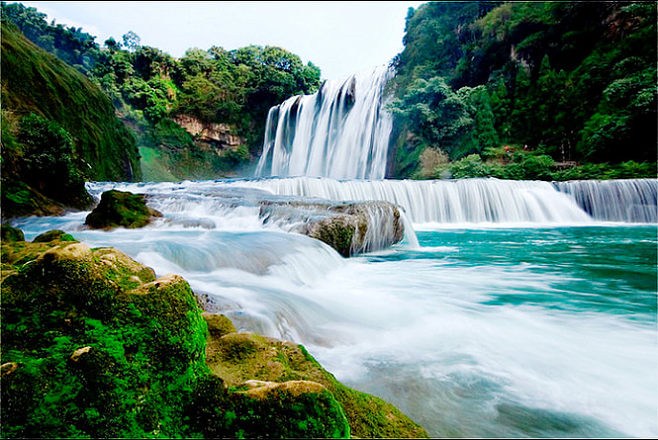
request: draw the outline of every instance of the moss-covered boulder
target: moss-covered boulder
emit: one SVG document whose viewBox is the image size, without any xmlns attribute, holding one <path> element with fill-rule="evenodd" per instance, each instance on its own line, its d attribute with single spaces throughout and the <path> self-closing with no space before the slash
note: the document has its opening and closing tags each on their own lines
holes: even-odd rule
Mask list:
<svg viewBox="0 0 658 440">
<path fill-rule="evenodd" d="M 273 383 L 290 383 L 290 381 L 304 381 L 318 384 L 326 388 L 340 404 L 345 412 L 350 428 L 351 435 L 360 438 L 426 438 L 428 433 L 392 405 L 374 396 L 351 389 L 342 384 L 330 373 L 323 369 L 315 359 L 300 345 L 250 333 L 228 333 L 223 335 L 211 334 L 206 347 L 206 355 L 207 363 L 213 373 L 222 379 L 229 387 L 249 393 L 255 393 L 253 385 L 267 386 L 272 387 Z"/>
<path fill-rule="evenodd" d="M 179 277 L 172 282 L 158 283 L 152 270 L 135 262 L 115 249 L 92 250 L 82 243 L 53 241 L 46 243 L 25 243 L 22 248 L 7 253 L 5 265 L 13 265 L 14 269 L 2 282 L 2 363 L 13 362 L 17 364 L 15 371 L 2 377 L 2 431 L 6 437 L 132 437 L 181 435 L 182 420 L 179 407 L 185 402 L 198 376 L 206 371 L 204 360 L 206 326 L 188 284 Z"/>
<path fill-rule="evenodd" d="M 36 243 L 45 242 L 49 242 L 58 240 L 61 241 L 76 241 L 74 237 L 62 230 L 51 230 L 39 235 L 32 240 Z"/>
<path fill-rule="evenodd" d="M 1 229 L 1 238 L 2 242 L 19 241 L 25 241 L 24 233 L 19 229 L 11 226 L 7 224 L 2 224 Z"/>
<path fill-rule="evenodd" d="M 163 217 L 160 212 L 147 206 L 144 195 L 114 190 L 103 192 L 100 202 L 96 208 L 86 217 L 85 224 L 90 227 L 96 229 L 110 229 L 118 227 L 133 228 L 139 228 L 147 225 L 152 221 L 154 217 Z"/>
<path fill-rule="evenodd" d="M 212 337 L 221 337 L 235 329 L 225 319 L 208 317 L 204 319 L 187 282 L 177 275 L 169 275 L 156 279 L 153 270 L 140 264 L 114 248 L 91 249 L 84 244 L 56 239 L 48 242 L 12 242 L 2 247 L 3 270 L 1 314 L 2 336 L 0 387 L 3 406 L 0 421 L 3 436 L 11 438 L 78 437 L 93 438 L 216 437 L 349 437 L 349 428 L 343 410 L 330 391 L 319 385 L 290 384 L 259 391 L 227 390 L 220 378 L 212 375 L 205 362 L 206 320 L 211 321 Z"/>
</svg>

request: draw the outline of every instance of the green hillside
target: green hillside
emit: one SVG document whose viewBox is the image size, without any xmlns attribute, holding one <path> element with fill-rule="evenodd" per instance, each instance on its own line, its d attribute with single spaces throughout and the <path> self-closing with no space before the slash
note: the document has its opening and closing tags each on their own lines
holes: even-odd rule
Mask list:
<svg viewBox="0 0 658 440">
<path fill-rule="evenodd" d="M 55 213 L 66 207 L 85 208 L 91 201 L 84 188 L 84 180 L 132 180 L 141 178 L 138 151 L 133 137 L 116 116 L 111 102 L 101 90 L 75 69 L 31 43 L 11 23 L 2 22 L 1 64 L 2 70 L 2 200 L 3 216 Z"/>
<path fill-rule="evenodd" d="M 104 92 L 76 70 L 56 57 L 39 48 L 28 40 L 15 27 L 2 23 L 2 93 L 3 109 L 11 111 L 16 115 L 25 115 L 33 113 L 56 122 L 73 136 L 75 157 L 85 163 L 81 171 L 85 178 L 92 180 L 131 180 L 139 177 L 139 157 L 133 138 L 116 117 L 114 108 Z"/>
<path fill-rule="evenodd" d="M 391 168 L 394 175 L 405 175 L 469 177 L 491 175 L 504 178 L 537 178 L 558 180 L 570 178 L 655 177 L 656 143 L 656 3 L 592 2 L 434 2 L 410 10 L 406 21 L 405 48 L 396 58 L 395 99 L 391 107 L 395 114 L 396 142 Z"/>
</svg>

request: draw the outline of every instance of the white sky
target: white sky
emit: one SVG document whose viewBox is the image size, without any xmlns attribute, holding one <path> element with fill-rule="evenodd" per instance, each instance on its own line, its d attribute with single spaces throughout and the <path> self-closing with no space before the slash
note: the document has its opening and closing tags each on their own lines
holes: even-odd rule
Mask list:
<svg viewBox="0 0 658 440">
<path fill-rule="evenodd" d="M 110 35 L 120 42 L 122 35 L 131 30 L 140 36 L 141 44 L 156 47 L 176 57 L 182 56 L 186 49 L 193 47 L 208 49 L 215 44 L 229 50 L 252 44 L 279 46 L 299 55 L 304 63 L 311 61 L 321 68 L 324 79 L 337 79 L 358 71 L 387 63 L 403 48 L 402 41 L 407 11 L 410 6 L 415 8 L 424 2 L 165 2 L 74 2 L 70 1 L 48 2 L 26 1 L 23 5 L 35 7 L 59 23 L 82 28 L 86 32 L 97 37 L 96 41 L 101 45 Z"/>
</svg>

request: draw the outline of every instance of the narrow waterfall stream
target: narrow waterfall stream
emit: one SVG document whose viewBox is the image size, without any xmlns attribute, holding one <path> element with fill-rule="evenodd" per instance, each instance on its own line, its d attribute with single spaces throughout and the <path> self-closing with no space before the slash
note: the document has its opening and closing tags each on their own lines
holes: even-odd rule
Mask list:
<svg viewBox="0 0 658 440">
<path fill-rule="evenodd" d="M 644 216 L 618 217 L 613 206 L 627 204 L 626 196 L 638 200 L 631 212 L 655 213 L 656 180 L 556 184 L 475 179 L 454 181 L 370 181 L 299 177 L 164 183 L 93 183 L 88 186 L 94 196 L 110 188 L 148 194 L 148 203 L 165 215 L 147 228 L 136 230 L 93 231 L 83 228 L 85 212 L 56 217 L 26 218 L 14 222 L 31 239 L 50 228 L 64 229 L 91 246 L 113 246 L 155 269 L 157 274 L 180 273 L 213 310 L 229 315 L 239 329 L 300 342 L 343 383 L 391 401 L 437 437 L 509 437 L 658 436 L 658 348 L 656 344 L 656 217 Z M 345 259 L 324 243 L 293 232 L 291 226 L 305 218 L 290 216 L 280 221 L 267 221 L 261 214 L 260 203 L 291 200 L 337 202 L 349 200 L 387 200 L 402 206 L 408 219 L 405 241 L 390 248 Z M 605 191 L 609 214 L 599 206 L 599 191 Z"/>
</svg>

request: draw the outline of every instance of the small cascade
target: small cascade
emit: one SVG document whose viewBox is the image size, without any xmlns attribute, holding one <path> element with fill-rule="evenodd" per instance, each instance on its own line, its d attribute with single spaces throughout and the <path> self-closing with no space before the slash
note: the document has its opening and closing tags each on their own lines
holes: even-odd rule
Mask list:
<svg viewBox="0 0 658 440">
<path fill-rule="evenodd" d="M 281 196 L 249 185 L 247 181 L 194 181 L 174 183 L 111 183 L 107 182 L 87 185 L 90 192 L 96 197 L 109 188 L 113 188 L 146 194 L 148 205 L 164 214 L 164 218 L 158 220 L 155 226 L 175 231 L 194 229 L 242 232 L 276 231 L 297 233 L 320 239 L 346 256 L 383 249 L 404 240 L 411 246 L 417 246 L 417 239 L 410 223 L 405 221 L 404 214 L 396 205 L 383 201 L 370 201 L 355 203 L 346 203 L 317 199 L 307 199 L 294 196 Z M 351 237 L 343 253 L 337 235 L 350 230 Z"/>
<path fill-rule="evenodd" d="M 373 71 L 356 74 L 342 81 L 326 81 L 316 94 L 293 97 L 270 109 L 267 117 L 263 152 L 257 167 L 256 176 L 322 176 L 343 179 L 383 179 L 385 175 L 387 152 L 392 124 L 392 117 L 385 109 L 384 88 L 392 73 L 383 65 Z"/>
<path fill-rule="evenodd" d="M 658 191 L 658 180 L 648 179 L 630 179 L 628 180 L 620 180 L 598 181 L 594 180 L 584 181 L 556 182 L 555 185 L 559 191 L 569 194 L 574 198 L 579 206 L 594 218 L 598 220 L 638 223 L 658 223 L 658 211 L 657 207 Z"/>
<path fill-rule="evenodd" d="M 593 222 L 591 217 L 577 205 L 569 195 L 558 191 L 551 183 L 538 181 L 510 181 L 494 179 L 475 179 L 420 181 L 397 181 L 393 180 L 371 181 L 341 181 L 323 178 L 300 177 L 242 182 L 238 184 L 268 190 L 278 195 L 309 197 L 340 201 L 365 201 L 374 200 L 391 202 L 403 208 L 413 223 L 519 223 L 586 224 Z"/>
<path fill-rule="evenodd" d="M 271 202 L 263 204 L 260 209 L 260 215 L 265 225 L 273 224 L 285 231 L 302 233 L 329 243 L 338 250 L 342 250 L 346 254 L 351 255 L 383 249 L 406 238 L 410 241 L 411 246 L 417 245 L 417 239 L 411 226 L 405 225 L 398 207 L 388 202 L 366 202 L 339 204 L 323 202 L 305 202 L 297 200 L 285 202 Z M 339 236 L 348 231 L 351 235 L 350 242 L 345 244 Z"/>
</svg>

